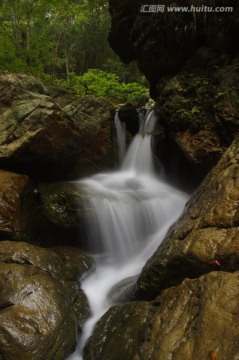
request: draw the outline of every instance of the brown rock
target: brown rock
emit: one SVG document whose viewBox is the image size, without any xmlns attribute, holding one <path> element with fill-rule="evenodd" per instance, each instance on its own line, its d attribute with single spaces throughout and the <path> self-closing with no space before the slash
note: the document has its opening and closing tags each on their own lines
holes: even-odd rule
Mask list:
<svg viewBox="0 0 239 360">
<path fill-rule="evenodd" d="M 239 256 L 239 244 L 238 240 L 239 228 L 238 229 L 239 220 L 239 138 L 237 138 L 223 156 L 216 167 L 210 172 L 189 201 L 183 214 L 179 220 L 169 232 L 165 239 L 153 256 L 147 262 L 138 280 L 137 285 L 138 292 L 146 296 L 154 296 L 160 293 L 162 289 L 178 284 L 186 277 L 194 278 L 213 270 L 233 271 L 238 270 Z"/>
<path fill-rule="evenodd" d="M 134 357 L 135 351 L 140 344 L 143 338 L 148 325 L 148 322 L 153 315 L 152 307 L 146 302 L 142 302 L 138 303 L 133 303 L 122 306 L 114 306 L 99 320 L 84 350 L 84 360 L 96 360 L 100 359 L 105 360 L 132 360 Z"/>
<path fill-rule="evenodd" d="M 0 328 L 1 356 L 9 359 L 62 359 L 68 352 L 68 346 L 72 350 L 74 345 L 75 331 L 75 322 L 74 318 L 70 312 L 70 307 L 62 290 L 60 290 L 58 282 L 48 274 L 40 271 L 32 267 L 13 264 L 0 264 L 1 281 L 0 285 L 1 291 L 1 310 L 0 319 L 1 323 Z M 5 289 L 5 283 L 9 284 Z"/>
<path fill-rule="evenodd" d="M 0 348 L 0 357 L 9 359 L 62 360 L 73 351 L 76 344 L 76 332 L 81 329 L 82 325 L 89 313 L 86 297 L 80 288 L 79 280 L 92 266 L 92 260 L 77 250 L 61 248 L 52 249 L 45 249 L 24 243 L 1 241 L 0 246 Z"/>
<path fill-rule="evenodd" d="M 37 206 L 36 197 L 34 191 L 34 187 L 28 176 L 0 170 L 0 239 L 22 239 L 30 241 L 34 241 L 35 237 L 36 226 Z"/>
<path fill-rule="evenodd" d="M 234 325 L 238 322 L 239 280 L 239 273 L 212 272 L 194 280 L 186 279 L 181 285 L 166 290 L 153 302 L 137 302 L 111 308 L 98 323 L 84 351 L 86 360 L 115 360 L 119 359 L 130 360 L 160 360 L 171 359 L 175 360 L 196 359 L 236 359 L 239 355 L 239 348 L 238 344 L 239 328 Z"/>
</svg>

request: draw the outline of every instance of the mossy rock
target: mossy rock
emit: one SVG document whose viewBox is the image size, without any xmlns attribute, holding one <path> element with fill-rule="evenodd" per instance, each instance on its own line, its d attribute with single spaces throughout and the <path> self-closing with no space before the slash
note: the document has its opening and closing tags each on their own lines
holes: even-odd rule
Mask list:
<svg viewBox="0 0 239 360">
<path fill-rule="evenodd" d="M 56 225 L 65 229 L 77 228 L 81 228 L 83 223 L 92 213 L 89 208 L 85 206 L 89 196 L 84 190 L 75 184 L 70 182 L 62 182 L 58 183 L 47 183 L 39 185 L 40 208 L 43 215 L 52 223 Z"/>
</svg>

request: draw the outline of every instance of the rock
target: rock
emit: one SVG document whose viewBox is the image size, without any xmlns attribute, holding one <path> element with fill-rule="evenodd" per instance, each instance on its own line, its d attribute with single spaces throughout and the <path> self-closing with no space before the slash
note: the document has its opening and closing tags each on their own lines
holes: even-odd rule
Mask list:
<svg viewBox="0 0 239 360">
<path fill-rule="evenodd" d="M 118 161 L 114 124 L 113 120 L 114 114 L 114 108 L 109 101 L 89 95 L 81 98 L 73 95 L 58 87 L 49 85 L 49 90 L 38 80 L 31 76 L 20 74 L 0 73 L 0 87 L 2 94 L 0 102 L 0 167 L 26 174 L 38 182 L 48 181 L 70 180 L 85 176 L 89 176 L 96 172 L 108 170 L 117 165 Z"/>
<path fill-rule="evenodd" d="M 94 331 L 85 348 L 84 359 L 89 360 L 115 360 L 119 359 L 130 360 L 153 360 L 173 359 L 182 360 L 195 358 L 200 359 L 212 359 L 212 355 L 219 359 L 236 359 L 239 355 L 239 349 L 237 342 L 239 331 L 235 324 L 238 318 L 239 294 L 239 273 L 213 272 L 193 280 L 186 279 L 181 285 L 166 290 L 153 302 L 138 302 L 112 307 L 101 319 L 97 324 Z"/>
<path fill-rule="evenodd" d="M 135 135 L 139 130 L 139 114 L 135 108 L 129 103 L 127 103 L 127 104 L 121 107 L 118 112 L 119 117 L 121 122 L 125 123 L 126 127 L 127 130 L 133 135 Z"/>
<path fill-rule="evenodd" d="M 24 240 L 34 242 L 36 237 L 37 213 L 37 202 L 33 184 L 27 176 L 1 170 L 0 171 L 0 239 L 5 239 Z"/>
<path fill-rule="evenodd" d="M 115 285 L 110 291 L 107 297 L 108 300 L 110 304 L 115 304 L 127 302 L 130 300 L 133 294 L 132 291 L 132 287 L 137 279 L 137 274 L 136 276 L 132 276 L 122 280 Z"/>
<path fill-rule="evenodd" d="M 139 277 L 137 284 L 137 294 L 145 297 L 154 297 L 164 289 L 181 283 L 185 277 L 194 278 L 213 270 L 232 271 L 238 270 L 239 256 L 239 230 L 238 226 L 239 222 L 239 138 L 237 137 L 231 146 L 225 153 L 215 168 L 210 172 L 189 201 L 182 216 L 179 220 L 170 230 L 166 237 L 153 256 L 148 260 Z"/>
<path fill-rule="evenodd" d="M 41 236 L 42 244 L 49 246 L 57 245 L 61 244 L 79 247 L 87 250 L 87 244 L 85 240 L 86 236 L 86 222 L 89 223 L 94 213 L 94 209 L 90 207 L 88 200 L 90 196 L 77 183 L 71 182 L 61 182 L 59 183 L 49 183 L 39 184 L 38 188 L 39 192 L 39 207 L 40 213 L 44 220 L 41 229 Z"/>
<path fill-rule="evenodd" d="M 81 176 L 86 176 L 114 168 L 117 162 L 117 154 L 115 150 L 116 142 L 114 132 L 115 134 L 113 118 L 114 120 L 114 109 L 112 105 L 108 100 L 96 97 L 92 95 L 88 95 L 78 99 L 64 107 L 64 111 L 73 119 L 75 125 L 83 139 L 83 150 L 79 157 L 79 159 L 75 171 L 81 174 Z"/>
<path fill-rule="evenodd" d="M 80 288 L 79 279 L 87 273 L 92 266 L 92 260 L 78 250 L 60 248 L 52 249 L 44 249 L 26 243 L 2 241 L 0 245 L 0 346 L 0 357 L 9 359 L 62 360 L 73 351 L 76 345 L 76 332 L 81 330 L 82 325 L 89 313 L 86 297 Z"/>
<path fill-rule="evenodd" d="M 28 74 L 18 73 L 0 72 L 1 80 L 0 85 L 1 91 L 5 92 L 7 96 L 3 99 L 7 102 L 12 100 L 11 99 L 12 95 L 14 98 L 14 94 L 12 94 L 14 87 L 18 88 L 23 90 L 22 94 L 24 99 L 24 93 L 26 96 L 28 92 L 45 95 L 48 95 L 48 91 L 41 81 L 33 76 Z M 9 86 L 8 90 L 5 86 Z M 17 99 L 17 97 L 18 92 L 17 94 L 15 94 Z M 26 92 L 25 94 L 24 90 L 28 91 Z"/>
<path fill-rule="evenodd" d="M 122 306 L 114 306 L 103 316 L 97 324 L 84 350 L 84 360 L 97 360 L 99 359 L 104 360 L 132 360 L 136 350 L 141 342 L 148 325 L 147 323 L 151 318 L 153 314 L 152 307 L 146 302 L 140 302 L 138 303 L 133 303 Z"/>
<path fill-rule="evenodd" d="M 89 209 L 85 210 L 84 203 L 87 199 L 89 195 L 83 192 L 83 190 L 79 187 L 70 182 L 62 182 L 60 183 L 47 183 L 39 185 L 40 208 L 44 216 L 52 223 L 56 225 L 66 229 L 77 228 L 81 228 L 82 222 L 89 214 Z"/>
<path fill-rule="evenodd" d="M 195 68 L 195 62 L 193 62 L 182 70 L 181 73 L 170 79 L 162 79 L 158 87 L 160 94 L 157 103 L 156 111 L 159 117 L 161 126 L 164 128 L 167 135 L 176 145 L 178 149 L 192 166 L 199 174 L 205 175 L 217 162 L 225 150 L 231 143 L 235 135 L 238 131 L 239 117 L 239 92 L 237 88 L 238 78 L 239 58 L 232 63 L 216 66 L 214 60 L 206 69 Z M 162 152 L 162 142 L 158 145 Z"/>
<path fill-rule="evenodd" d="M 179 13 L 165 10 L 163 14 L 159 11 L 151 12 L 141 12 L 141 6 L 146 5 L 143 0 L 123 0 L 119 3 L 109 0 L 109 8 L 111 16 L 111 27 L 109 35 L 109 42 L 111 47 L 119 56 L 123 62 L 127 63 L 136 60 L 139 68 L 144 74 L 149 81 L 151 86 L 151 92 L 158 96 L 155 86 L 164 75 L 170 75 L 180 70 L 181 66 L 185 64 L 197 52 L 198 63 L 202 66 L 207 65 L 209 54 L 207 51 L 198 51 L 203 46 L 201 45 L 216 49 L 220 55 L 222 51 L 231 56 L 235 56 L 239 50 L 236 38 L 236 34 L 238 30 L 238 4 L 233 0 L 233 12 L 226 12 L 222 13 L 217 17 L 205 17 L 205 12 L 197 12 L 196 16 L 191 12 L 183 12 Z M 203 1 L 178 0 L 174 5 L 170 0 L 164 0 L 164 6 L 198 6 L 203 5 Z M 218 0 L 216 6 L 225 5 L 225 0 Z"/>
<path fill-rule="evenodd" d="M 0 73 L 0 80 L 1 97 L 0 106 L 1 111 L 0 120 L 0 166 L 9 169 L 13 169 L 18 172 L 22 172 L 41 179 L 49 179 L 65 177 L 67 173 L 75 163 L 82 151 L 82 137 L 73 122 L 59 106 L 48 95 L 43 85 L 31 76 L 18 74 Z"/>
<path fill-rule="evenodd" d="M 47 84 L 47 91 L 48 93 L 61 108 L 62 108 L 68 105 L 76 100 L 76 95 L 67 91 L 67 90 L 55 84 L 49 83 L 51 84 Z"/>
</svg>

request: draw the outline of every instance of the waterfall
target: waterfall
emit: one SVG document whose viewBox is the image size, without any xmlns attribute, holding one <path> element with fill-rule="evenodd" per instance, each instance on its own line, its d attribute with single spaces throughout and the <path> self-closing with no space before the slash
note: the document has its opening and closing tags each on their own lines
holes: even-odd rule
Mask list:
<svg viewBox="0 0 239 360">
<path fill-rule="evenodd" d="M 105 174 L 101 174 L 76 182 L 81 187 L 91 196 L 86 206 L 94 209 L 94 218 L 89 220 L 88 229 L 88 239 L 90 248 L 95 257 L 96 265 L 96 271 L 83 281 L 82 287 L 86 294 L 91 308 L 91 317 L 85 324 L 78 348 L 74 354 L 70 356 L 67 360 L 78 360 L 83 359 L 81 354 L 84 346 L 91 333 L 96 322 L 111 305 L 108 294 L 114 285 L 126 278 L 137 275 L 141 270 L 147 260 L 153 253 L 163 239 L 168 229 L 180 214 L 188 197 L 187 195 L 168 185 L 154 175 L 153 166 L 153 158 L 151 148 L 151 138 L 157 118 L 152 110 L 142 124 L 139 132 L 135 137 L 127 153 L 120 170 L 116 172 Z"/>
<path fill-rule="evenodd" d="M 119 159 L 121 163 L 125 155 L 126 143 L 126 130 L 125 123 L 121 122 L 119 118 L 118 111 L 116 111 L 115 119 L 116 137 L 117 141 L 119 158 Z"/>
<path fill-rule="evenodd" d="M 146 118 L 144 122 L 141 123 L 140 129 L 138 134 L 134 138 L 125 158 L 122 166 L 122 170 L 130 170 L 134 172 L 138 172 L 140 174 L 152 174 L 154 166 L 153 165 L 153 159 L 151 147 L 151 140 L 152 132 L 154 129 L 157 119 L 157 117 L 154 111 L 146 113 Z"/>
</svg>

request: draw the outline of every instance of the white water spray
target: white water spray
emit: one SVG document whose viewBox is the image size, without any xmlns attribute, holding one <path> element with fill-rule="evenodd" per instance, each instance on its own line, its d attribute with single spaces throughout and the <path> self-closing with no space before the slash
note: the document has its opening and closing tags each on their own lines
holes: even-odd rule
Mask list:
<svg viewBox="0 0 239 360">
<path fill-rule="evenodd" d="M 135 137 L 132 142 L 131 146 L 130 146 L 125 158 L 122 166 L 122 170 L 130 171 L 134 173 L 137 172 L 140 176 L 143 174 L 147 174 L 151 176 L 154 172 L 153 159 L 151 148 L 151 134 L 154 129 L 157 119 L 157 117 L 153 110 L 151 111 L 146 118 L 145 122 L 142 123 L 139 132 Z"/>
<path fill-rule="evenodd" d="M 180 214 L 188 197 L 187 195 L 168 185 L 154 176 L 153 167 L 153 159 L 151 149 L 151 135 L 157 119 L 155 114 L 152 110 L 141 127 L 140 131 L 134 139 L 127 154 L 120 171 L 107 174 L 102 174 L 77 182 L 82 187 L 91 195 L 90 203 L 86 205 L 95 209 L 95 220 L 89 224 L 89 242 L 93 252 L 100 250 L 100 255 L 95 256 L 96 266 L 96 271 L 83 281 L 82 287 L 88 298 L 91 310 L 91 317 L 85 324 L 78 348 L 74 354 L 70 356 L 67 360 L 82 360 L 82 350 L 94 327 L 99 318 L 104 314 L 111 305 L 108 295 L 113 286 L 124 279 L 138 274 L 147 260 L 153 253 L 163 239 L 169 227 L 177 218 Z"/>
<path fill-rule="evenodd" d="M 117 110 L 115 117 L 116 138 L 117 140 L 119 159 L 121 163 L 125 155 L 126 147 L 126 128 L 125 123 L 121 122 L 119 118 L 118 112 Z"/>
</svg>

